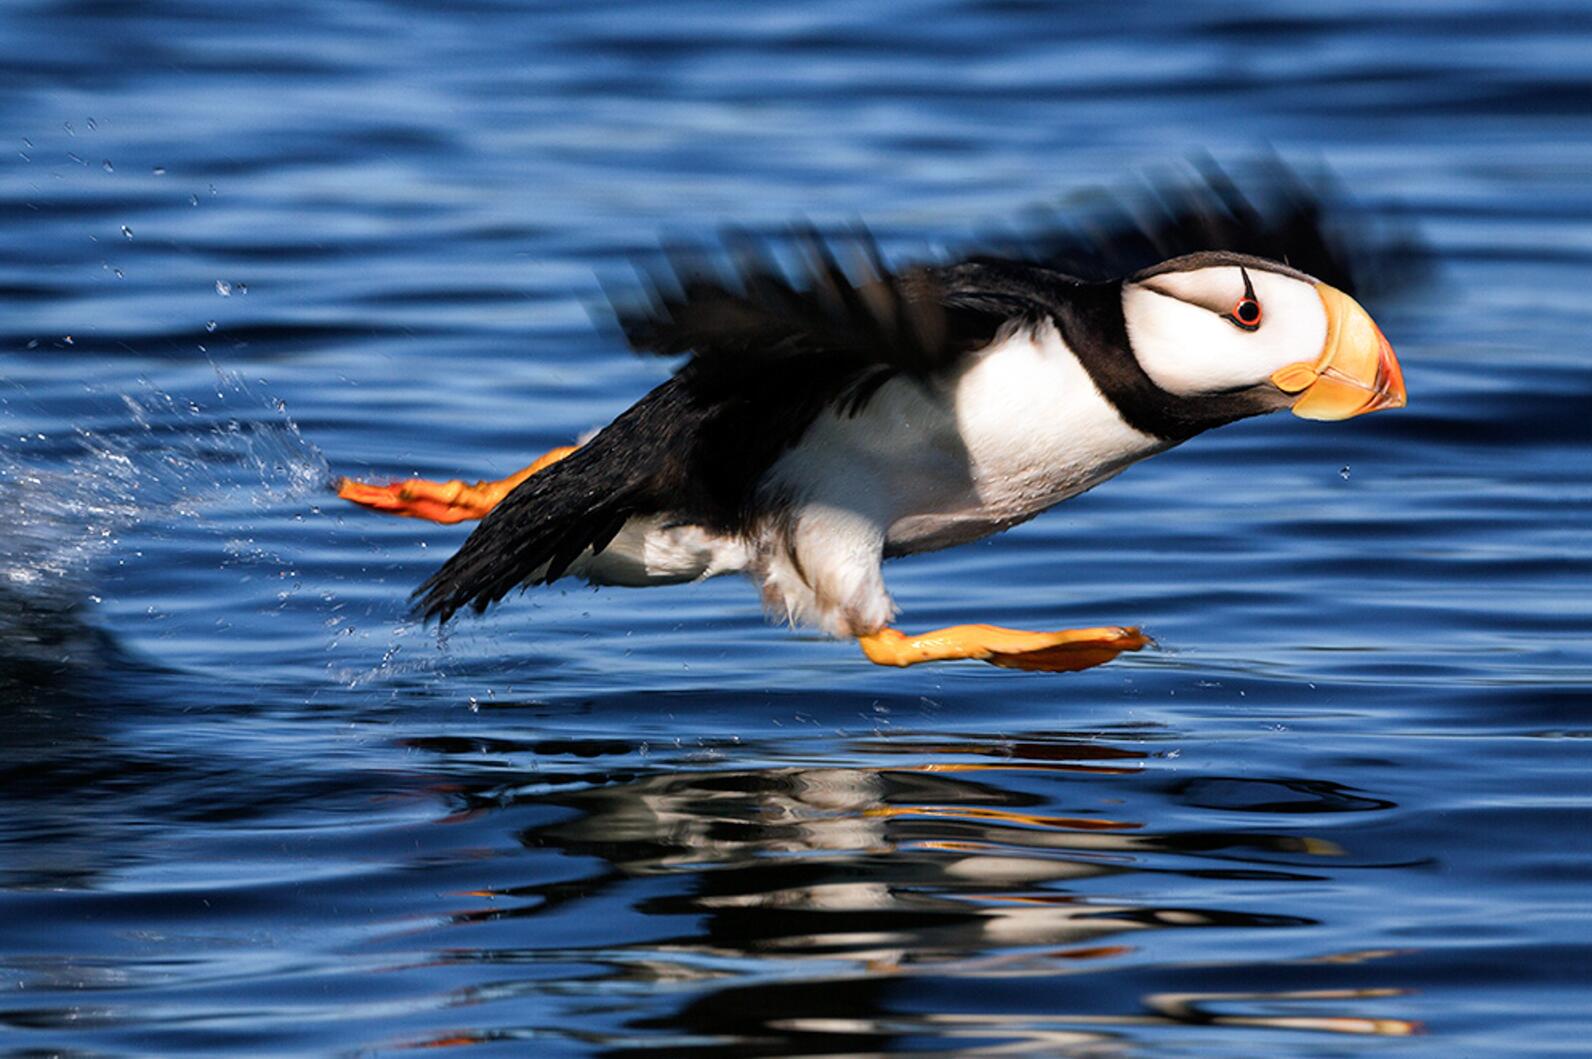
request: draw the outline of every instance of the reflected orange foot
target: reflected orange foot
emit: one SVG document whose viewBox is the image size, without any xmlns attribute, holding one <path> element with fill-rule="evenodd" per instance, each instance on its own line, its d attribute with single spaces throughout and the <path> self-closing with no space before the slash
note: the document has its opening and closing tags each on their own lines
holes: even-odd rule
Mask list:
<svg viewBox="0 0 1592 1059">
<path fill-rule="evenodd" d="M 457 479 L 445 482 L 416 479 L 382 485 L 369 485 L 345 477 L 338 482 L 338 497 L 374 510 L 447 524 L 482 518 L 525 479 L 574 452 L 576 446 L 565 446 L 553 449 L 525 468 L 506 478 L 494 481 L 479 481 L 471 485 Z"/>
<path fill-rule="evenodd" d="M 1052 632 L 1033 632 L 979 624 L 950 627 L 911 637 L 897 630 L 887 628 L 857 640 L 867 657 L 876 664 L 902 667 L 926 662 L 964 659 L 981 660 L 1001 667 L 1038 671 L 1059 672 L 1084 670 L 1108 662 L 1124 651 L 1136 651 L 1153 642 L 1136 627 L 1100 627 Z"/>
</svg>

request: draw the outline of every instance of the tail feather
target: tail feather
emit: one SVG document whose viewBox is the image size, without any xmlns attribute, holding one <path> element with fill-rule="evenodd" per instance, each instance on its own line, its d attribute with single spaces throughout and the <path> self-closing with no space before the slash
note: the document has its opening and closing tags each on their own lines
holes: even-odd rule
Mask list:
<svg viewBox="0 0 1592 1059">
<path fill-rule="evenodd" d="M 525 479 L 481 521 L 464 545 L 416 590 L 414 609 L 426 619 L 446 621 L 466 606 L 480 613 L 519 586 L 557 581 L 585 551 L 602 552 L 630 519 L 686 503 L 690 484 L 682 476 L 686 453 L 695 442 L 700 419 L 678 376 L 661 384 L 574 452 Z"/>
<path fill-rule="evenodd" d="M 580 461 L 580 452 L 526 480 L 486 516 L 461 549 L 415 591 L 415 610 L 427 620 L 435 618 L 445 622 L 466 606 L 480 613 L 519 585 L 550 583 L 563 576 L 585 550 L 602 551 L 628 519 L 642 510 L 642 498 L 629 489 L 593 497 L 591 460 Z"/>
<path fill-rule="evenodd" d="M 522 584 L 550 584 L 564 575 L 587 548 L 601 552 L 636 511 L 621 497 L 577 509 L 559 495 L 554 483 L 542 483 L 539 490 L 521 486 L 483 520 L 462 547 L 415 591 L 416 611 L 426 619 L 445 621 L 467 606 L 479 614 Z"/>
</svg>

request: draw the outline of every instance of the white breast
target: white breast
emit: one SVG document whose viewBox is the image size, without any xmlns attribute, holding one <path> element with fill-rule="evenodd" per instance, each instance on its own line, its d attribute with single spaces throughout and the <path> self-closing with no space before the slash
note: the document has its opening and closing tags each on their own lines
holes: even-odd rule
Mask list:
<svg viewBox="0 0 1592 1059">
<path fill-rule="evenodd" d="M 798 446 L 782 458 L 770 474 L 770 486 L 794 504 L 843 509 L 875 520 L 887 528 L 886 545 L 891 554 L 928 550 L 976 539 L 1021 521 L 1120 472 L 1129 465 L 1166 447 L 1165 443 L 1128 426 L 1094 384 L 1052 324 L 1004 337 L 970 357 L 960 374 L 931 387 L 900 377 L 887 382 L 857 417 L 831 412 L 821 415 Z"/>
<path fill-rule="evenodd" d="M 958 432 L 969 454 L 979 499 L 990 512 L 1009 518 L 1028 517 L 1116 475 L 1132 463 L 1164 449 L 1167 443 L 1130 427 L 1095 385 L 1055 327 L 1048 322 L 1032 331 L 1024 330 L 978 354 L 953 385 L 952 398 Z"/>
</svg>

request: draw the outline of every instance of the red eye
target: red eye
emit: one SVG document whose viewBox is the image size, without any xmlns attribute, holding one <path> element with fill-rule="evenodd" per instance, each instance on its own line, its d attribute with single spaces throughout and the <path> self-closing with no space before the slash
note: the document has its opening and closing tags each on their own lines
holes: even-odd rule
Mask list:
<svg viewBox="0 0 1592 1059">
<path fill-rule="evenodd" d="M 1240 328 L 1247 331 L 1254 331 L 1259 327 L 1263 317 L 1263 313 L 1260 304 L 1252 296 L 1247 296 L 1240 299 L 1228 315 L 1229 319 Z"/>
</svg>

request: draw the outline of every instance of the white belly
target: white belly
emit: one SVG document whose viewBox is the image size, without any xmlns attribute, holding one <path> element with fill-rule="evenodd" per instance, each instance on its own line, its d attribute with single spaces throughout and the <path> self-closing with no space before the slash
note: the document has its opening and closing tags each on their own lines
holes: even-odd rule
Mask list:
<svg viewBox="0 0 1592 1059">
<path fill-rule="evenodd" d="M 636 587 L 693 581 L 746 569 L 749 555 L 745 542 L 737 538 L 714 534 L 700 526 L 673 523 L 665 515 L 631 519 L 608 546 L 598 556 L 584 555 L 569 571 L 595 584 Z"/>
</svg>

